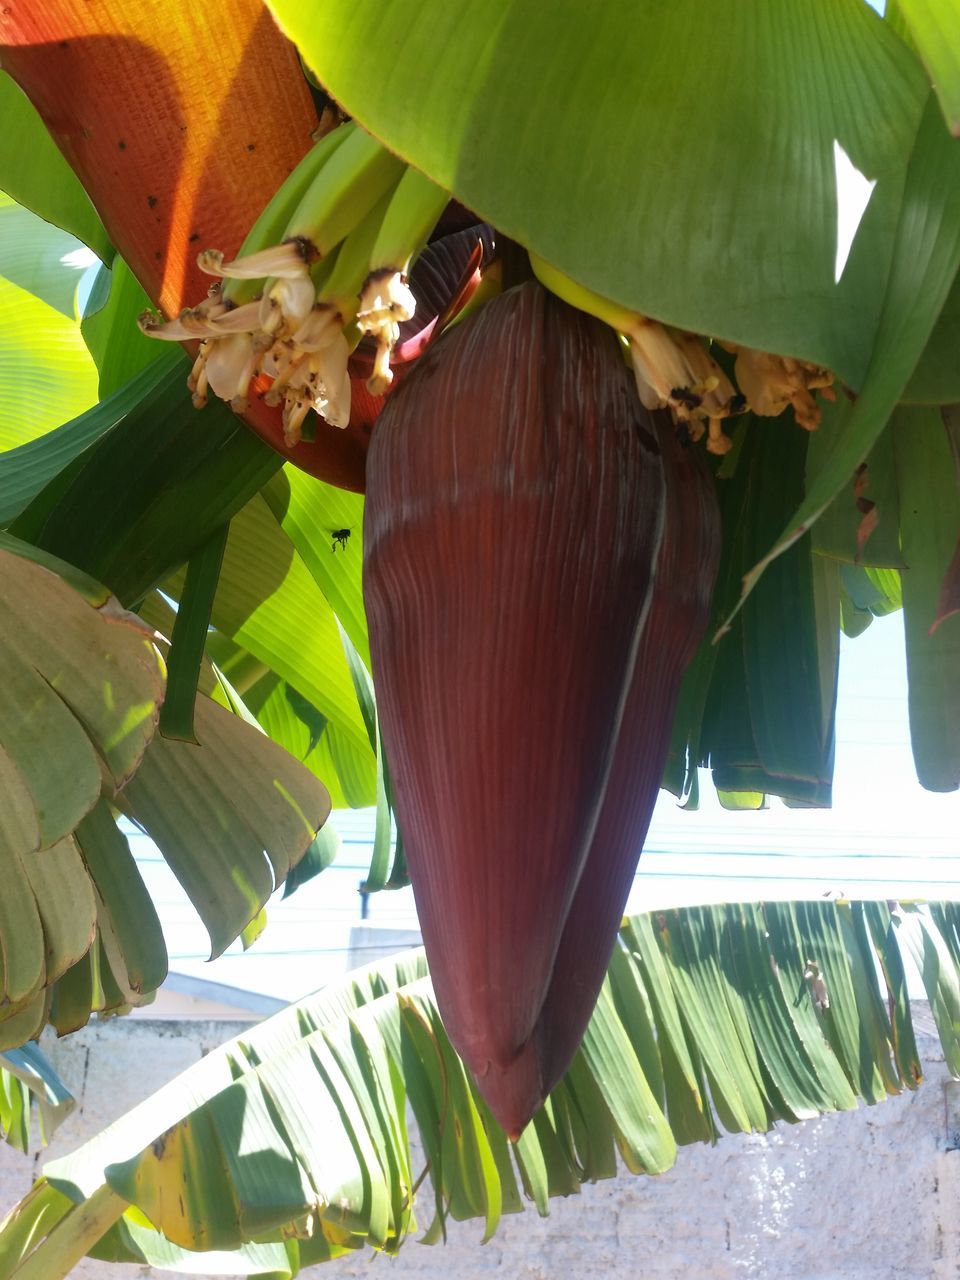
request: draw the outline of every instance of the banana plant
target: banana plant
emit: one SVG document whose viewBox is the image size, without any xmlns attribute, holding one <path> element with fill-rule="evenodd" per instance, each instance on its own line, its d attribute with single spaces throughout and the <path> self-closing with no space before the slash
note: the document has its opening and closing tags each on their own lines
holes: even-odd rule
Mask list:
<svg viewBox="0 0 960 1280">
<path fill-rule="evenodd" d="M 908 905 L 821 901 L 690 908 L 625 918 L 598 1006 L 573 1064 L 519 1142 L 510 1145 L 444 1034 L 422 951 L 358 970 L 226 1043 L 69 1156 L 48 1163 L 43 1174 L 0 1229 L 0 1275 L 5 1280 L 59 1280 L 84 1256 L 154 1265 L 187 1273 L 294 1277 L 301 1268 L 367 1247 L 394 1255 L 417 1231 L 424 1245 L 444 1239 L 446 1220 L 478 1220 L 478 1235 L 490 1240 L 504 1216 L 532 1208 L 546 1217 L 552 1197 L 578 1194 L 582 1184 L 628 1173 L 653 1176 L 673 1166 L 679 1145 L 716 1142 L 725 1133 L 767 1132 L 776 1124 L 877 1103 L 919 1086 L 923 1076 L 903 981 L 910 962 L 921 972 L 948 1068 L 960 1074 L 960 914 L 955 904 Z"/>
<path fill-rule="evenodd" d="M 932 791 L 960 787 L 959 485 L 960 189 L 956 1 L 899 0 L 882 18 L 859 0 L 702 3 L 526 6 L 383 6 L 371 0 L 243 0 L 194 13 L 122 0 L 54 1 L 2 15 L 0 52 L 7 130 L 0 148 L 0 190 L 95 250 L 105 267 L 82 331 L 98 368 L 101 403 L 44 435 L 20 420 L 0 475 L 0 512 L 13 537 L 90 575 L 172 641 L 159 748 L 193 736 L 205 689 L 296 753 L 340 802 L 378 804 L 371 888 L 414 880 L 442 1011 L 455 1046 L 476 1067 L 486 1101 L 515 1138 L 570 1058 L 596 995 L 659 782 L 691 801 L 703 765 L 734 808 L 771 793 L 799 806 L 830 803 L 839 638 L 902 606 L 907 640 L 911 732 L 918 777 Z M 523 983 L 503 984 L 506 941 L 521 936 L 533 957 Z M 510 818 L 494 860 L 484 825 L 494 807 Z M 553 824 L 539 845 L 522 818 Z M 642 537 L 628 504 L 645 493 Z M 104 1190 L 95 1212 L 110 1217 L 116 1192 Z M 573 1001 L 562 975 L 587 973 Z M 561 427 L 577 416 L 580 446 Z M 390 845 L 394 806 L 403 840 Z"/>
</svg>

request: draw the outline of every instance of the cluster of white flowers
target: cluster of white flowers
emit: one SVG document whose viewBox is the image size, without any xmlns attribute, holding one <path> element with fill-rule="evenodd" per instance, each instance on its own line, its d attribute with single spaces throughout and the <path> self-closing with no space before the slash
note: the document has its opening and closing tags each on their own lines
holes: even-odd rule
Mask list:
<svg viewBox="0 0 960 1280">
<path fill-rule="evenodd" d="M 149 312 L 140 318 L 140 328 L 150 336 L 173 341 L 201 340 L 200 350 L 188 380 L 197 407 L 206 403 L 208 389 L 242 413 L 247 407 L 251 381 L 262 375 L 272 380 L 264 398 L 268 404 L 283 406 L 283 430 L 286 443 L 293 446 L 301 437 L 305 417 L 311 408 L 332 427 L 347 427 L 350 418 L 351 392 L 348 362 L 350 351 L 344 326 L 355 320 L 358 334 L 369 333 L 377 339 L 377 355 L 369 389 L 381 395 L 391 382 L 390 357 L 399 335 L 399 324 L 413 316 L 416 301 L 402 276 L 396 272 L 374 272 L 364 286 L 354 314 L 346 315 L 332 302 L 319 297 L 310 271 L 317 256 L 308 242 L 296 239 L 225 263 L 220 252 L 209 250 L 199 255 L 198 265 L 207 273 L 221 278 L 201 304 L 166 322 Z M 222 279 L 267 281 L 260 297 L 236 305 L 224 291 Z"/>
</svg>

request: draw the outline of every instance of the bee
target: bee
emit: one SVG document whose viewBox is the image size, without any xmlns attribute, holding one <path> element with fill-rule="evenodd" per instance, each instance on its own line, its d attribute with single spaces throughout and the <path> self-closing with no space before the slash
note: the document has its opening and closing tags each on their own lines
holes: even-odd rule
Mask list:
<svg viewBox="0 0 960 1280">
<path fill-rule="evenodd" d="M 740 414 L 746 411 L 747 407 L 747 401 L 745 396 L 741 393 L 737 393 L 731 397 L 728 403 L 728 411 L 731 416 Z"/>
<path fill-rule="evenodd" d="M 688 387 L 678 387 L 671 389 L 670 396 L 671 401 L 678 403 L 691 410 L 699 408 L 702 404 L 702 397 L 697 394 Z"/>
<path fill-rule="evenodd" d="M 345 550 L 352 531 L 348 528 L 342 528 L 331 531 L 332 545 L 332 551 L 335 553 L 338 547 Z"/>
</svg>

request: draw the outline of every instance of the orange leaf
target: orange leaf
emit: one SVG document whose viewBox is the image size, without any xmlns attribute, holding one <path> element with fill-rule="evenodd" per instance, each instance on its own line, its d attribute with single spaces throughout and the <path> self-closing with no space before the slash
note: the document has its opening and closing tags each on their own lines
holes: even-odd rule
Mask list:
<svg viewBox="0 0 960 1280">
<path fill-rule="evenodd" d="M 0 10 L 0 65 L 23 87 L 89 194 L 111 239 L 151 298 L 170 316 L 203 298 L 211 281 L 196 268 L 197 251 L 214 246 L 232 255 L 274 191 L 307 151 L 318 119 L 293 46 L 283 37 L 260 0 L 233 0 L 230 5 L 143 4 L 142 0 L 45 0 Z M 265 441 L 303 469 L 343 487 L 362 490 L 367 432 L 321 430 L 316 442 L 291 449 L 283 446 L 279 411 L 255 403 L 245 420 Z"/>
<path fill-rule="evenodd" d="M 142 0 L 46 0 L 41 4 L 19 4 L 0 13 L 0 64 L 22 85 L 92 198 L 111 238 L 148 293 L 169 315 L 204 296 L 209 282 L 195 267 L 196 252 L 208 246 L 234 251 L 267 200 L 309 147 L 317 117 L 293 47 L 282 37 L 260 0 L 235 0 L 229 5 L 142 4 Z"/>
</svg>

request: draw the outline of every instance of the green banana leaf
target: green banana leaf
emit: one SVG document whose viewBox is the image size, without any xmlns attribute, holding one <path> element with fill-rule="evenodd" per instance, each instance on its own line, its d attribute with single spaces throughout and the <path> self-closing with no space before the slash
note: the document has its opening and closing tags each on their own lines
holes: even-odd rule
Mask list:
<svg viewBox="0 0 960 1280">
<path fill-rule="evenodd" d="M 104 592 L 96 609 L 47 568 L 30 562 L 6 547 L 0 550 L 0 632 L 4 673 L 0 719 L 6 799 L 2 823 L 3 845 L 9 857 L 15 845 L 23 855 L 50 847 L 69 835 L 96 803 L 102 788 L 101 761 L 116 789 L 135 773 L 154 731 L 163 691 L 163 668 L 148 631 Z M 46 763 L 56 757 L 59 766 L 55 774 Z"/>
<path fill-rule="evenodd" d="M 582 1183 L 615 1175 L 619 1162 L 636 1175 L 661 1173 L 673 1165 L 679 1143 L 714 1141 L 721 1132 L 765 1132 L 775 1124 L 878 1102 L 920 1083 L 907 1003 L 895 1015 L 904 954 L 916 957 L 949 1065 L 960 1071 L 960 909 L 954 904 L 896 906 L 815 901 L 688 908 L 626 918 L 594 1017 L 571 1070 L 514 1146 L 498 1130 L 443 1033 L 422 951 L 357 970 L 224 1045 L 71 1155 L 46 1165 L 43 1176 L 0 1231 L 0 1278 L 57 1280 L 84 1255 L 165 1266 L 188 1273 L 293 1277 L 300 1268 L 368 1245 L 391 1254 L 418 1228 L 427 1242 L 441 1237 L 446 1217 L 483 1220 L 487 1237 L 528 1201 L 546 1215 L 551 1196 L 575 1193 Z M 415 1156 L 406 1119 L 408 1105 L 416 1120 L 424 1155 Z"/>
<path fill-rule="evenodd" d="M 948 126 L 955 135 L 960 135 L 960 4 L 955 0 L 890 0 L 887 13 L 920 54 L 935 86 Z"/>
<path fill-rule="evenodd" d="M 172 365 L 180 366 L 179 353 L 167 349 L 163 360 L 153 363 L 127 382 L 123 387 L 82 414 L 34 439 L 24 430 L 19 444 L 4 453 L 0 470 L 0 527 L 8 527 L 55 478 L 67 470 L 72 462 L 129 414 L 135 413 L 162 381 L 169 378 Z"/>
<path fill-rule="evenodd" d="M 0 144 L 0 188 L 44 220 L 70 233 L 88 246 L 107 264 L 112 260 L 113 250 L 101 221 L 80 182 L 50 136 L 38 113 L 20 88 L 6 72 L 0 72 L 0 110 L 5 126 Z"/>
<path fill-rule="evenodd" d="M 83 340 L 74 295 L 80 272 L 63 266 L 63 258 L 81 248 L 80 241 L 47 223 L 0 191 L 0 380 L 5 390 L 0 406 L 0 450 L 6 450 L 42 434 L 89 408 L 97 399 L 97 370 Z"/>
<path fill-rule="evenodd" d="M 48 1141 L 57 1127 L 73 1110 L 76 1104 L 74 1099 L 36 1043 L 27 1043 L 19 1048 L 0 1053 L 0 1129 L 9 1145 L 26 1154 L 31 1145 L 31 1122 L 35 1107 L 42 1142 Z"/>
<path fill-rule="evenodd" d="M 377 766 L 341 640 L 341 626 L 362 654 L 369 654 L 361 591 L 362 501 L 286 467 L 217 401 L 202 417 L 190 407 L 183 359 L 156 343 L 161 355 L 86 415 L 12 451 L 0 476 L 0 516 L 19 537 L 72 561 L 133 605 L 161 580 L 167 594 L 179 601 L 184 575 L 167 576 L 200 551 L 216 530 L 233 517 L 210 616 L 215 627 L 287 686 L 298 705 L 308 704 L 328 725 L 320 755 L 309 766 L 331 783 L 336 802 L 362 806 L 376 800 Z M 290 731 L 290 716 L 273 699 L 262 724 L 303 760 L 310 753 Z M 356 531 L 345 548 L 333 542 L 332 532 L 348 526 Z M 256 492 L 271 474 L 275 477 L 260 496 Z M 271 691 L 264 688 L 257 694 L 261 705 Z"/>
<path fill-rule="evenodd" d="M 947 12 L 919 0 L 902 6 L 903 24 L 885 23 L 859 0 L 820 6 L 782 0 L 741 3 L 610 4 L 599 15 L 575 0 L 545 7 L 478 3 L 451 9 L 440 0 L 385 11 L 373 0 L 270 0 L 273 13 L 328 91 L 375 134 L 507 234 L 598 294 L 679 327 L 831 367 L 858 395 L 815 479 L 748 566 L 743 596 L 850 482 L 905 392 L 923 397 L 956 374 L 952 321 L 936 329 L 960 265 L 960 147 L 950 135 L 913 43 L 929 63 L 949 119 L 955 124 L 955 91 L 949 87 L 960 44 Z M 681 49 L 684 79 L 698 87 L 678 111 L 676 84 Z M 852 172 L 859 174 L 863 207 L 850 208 Z M 583 228 L 601 225 L 605 235 L 584 235 Z M 921 385 L 908 386 L 921 363 Z M 732 76 L 735 63 L 751 73 Z"/>
<path fill-rule="evenodd" d="M 124 1008 L 148 999 L 166 976 L 166 951 L 159 921 L 113 812 L 114 807 L 154 838 L 209 931 L 215 954 L 239 936 L 309 848 L 330 811 L 329 797 L 321 782 L 257 729 L 202 695 L 195 700 L 193 742 L 175 741 L 155 732 L 164 691 L 164 668 L 150 629 L 120 607 L 105 589 L 40 551 L 4 534 L 0 546 L 0 648 L 4 677 L 0 691 L 0 772 L 5 800 L 0 821 L 0 852 L 4 889 L 0 902 L 0 1049 L 17 1047 L 37 1035 L 48 1020 L 62 1034 L 86 1023 L 92 1012 Z M 82 596 L 57 573 L 60 569 L 85 592 Z"/>
<path fill-rule="evenodd" d="M 846 405 L 829 458 L 813 478 L 803 498 L 771 546 L 743 578 L 742 604 L 770 563 L 807 532 L 868 457 L 895 410 L 924 351 L 960 266 L 960 146 L 944 130 L 935 98 L 929 94 L 905 176 L 902 213 L 894 236 L 889 274 L 870 359 L 854 403 Z"/>
<path fill-rule="evenodd" d="M 600 10 L 569 0 L 543 8 L 499 0 L 449 7 L 440 0 L 385 9 L 373 0 L 270 0 L 270 8 L 328 92 L 371 131 L 492 223 L 597 293 L 682 328 L 803 357 L 832 368 L 858 389 L 866 371 L 884 299 L 907 173 L 929 90 L 923 68 L 909 48 L 860 0 L 839 0 L 827 7 L 784 0 L 609 4 Z M 846 264 L 836 261 L 845 215 L 838 151 L 874 186 Z M 678 109 L 678 63 L 685 83 L 698 85 Z M 583 235 L 583 228 L 599 226 L 605 235 Z"/>
<path fill-rule="evenodd" d="M 239 511 L 232 521 L 211 614 L 211 625 L 296 689 L 326 719 L 340 728 L 360 751 L 370 746 L 340 635 L 336 613 L 320 585 L 263 496 L 258 494 Z M 182 572 L 164 583 L 164 592 L 179 600 L 184 580 Z M 314 550 L 314 558 L 334 555 L 326 533 Z M 360 557 L 346 570 L 359 588 Z"/>
<path fill-rule="evenodd" d="M 186 561 L 253 496 L 281 464 L 280 458 L 243 426 L 220 400 L 211 403 L 201 419 L 193 409 L 185 381 L 185 360 L 175 364 L 159 363 L 138 374 L 143 392 L 99 439 L 59 472 L 36 494 L 10 527 L 15 535 L 69 561 L 108 586 L 125 605 L 133 605 Z M 111 405 L 125 395 L 123 388 L 104 404 Z"/>
<path fill-rule="evenodd" d="M 115 256 L 111 267 L 102 267 L 94 284 L 81 324 L 81 332 L 99 371 L 99 393 L 101 400 L 120 388 L 142 369 L 159 360 L 167 359 L 174 353 L 164 349 L 164 344 L 150 341 L 139 329 L 136 323 L 138 316 L 150 307 L 150 301 L 121 257 Z"/>
<path fill-rule="evenodd" d="M 915 762 L 921 783 L 932 791 L 952 791 L 960 787 L 960 690 L 956 676 L 960 659 L 960 615 L 954 613 L 935 628 L 941 584 L 948 570 L 960 530 L 960 488 L 945 427 L 935 409 L 900 408 L 893 418 L 895 459 L 901 498 L 901 542 L 906 568 L 901 575 L 906 639 L 910 727 Z"/>
</svg>

